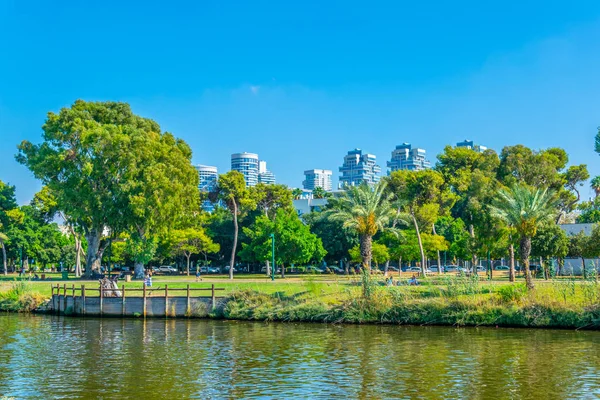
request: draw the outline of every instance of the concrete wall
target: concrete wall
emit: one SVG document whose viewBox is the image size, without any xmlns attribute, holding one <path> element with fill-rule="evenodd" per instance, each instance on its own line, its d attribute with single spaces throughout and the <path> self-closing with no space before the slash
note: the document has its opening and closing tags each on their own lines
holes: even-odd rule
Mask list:
<svg viewBox="0 0 600 400">
<path fill-rule="evenodd" d="M 82 296 L 58 295 L 54 294 L 47 307 L 47 311 L 61 314 L 95 316 L 122 316 L 127 317 L 144 316 L 144 299 L 140 297 L 128 297 L 124 298 L 106 297 L 102 299 L 102 311 L 100 297 L 85 297 L 85 311 Z M 206 317 L 212 310 L 213 306 L 211 297 L 189 297 L 189 314 L 188 310 L 188 298 L 180 296 L 174 297 L 169 297 L 167 306 L 165 297 L 146 297 L 146 317 Z M 214 306 L 218 305 L 220 299 L 216 299 Z"/>
</svg>

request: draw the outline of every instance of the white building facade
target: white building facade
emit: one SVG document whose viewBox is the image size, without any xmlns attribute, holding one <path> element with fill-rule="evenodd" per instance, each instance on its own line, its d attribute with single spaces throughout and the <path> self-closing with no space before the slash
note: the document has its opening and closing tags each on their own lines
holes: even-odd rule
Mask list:
<svg viewBox="0 0 600 400">
<path fill-rule="evenodd" d="M 259 179 L 259 159 L 257 154 L 253 153 L 244 152 L 242 153 L 236 153 L 231 155 L 231 170 L 237 171 L 243 174 L 247 186 L 254 186 L 258 183 Z"/>
<path fill-rule="evenodd" d="M 381 167 L 376 164 L 376 156 L 368 153 L 363 154 L 362 149 L 355 149 L 348 152 L 348 153 L 344 158 L 344 163 L 339 169 L 340 174 L 339 183 L 339 188 L 343 188 L 346 186 L 358 186 L 364 182 L 370 185 L 375 184 L 380 180 Z"/>
<path fill-rule="evenodd" d="M 431 168 L 430 162 L 426 158 L 426 150 L 421 148 L 412 148 L 412 145 L 408 143 L 404 143 L 400 145 L 397 145 L 391 154 L 391 160 L 386 163 L 391 172 L 398 170 L 406 170 L 417 171 Z"/>
<path fill-rule="evenodd" d="M 304 171 L 305 178 L 303 182 L 303 189 L 311 191 L 318 187 L 322 188 L 326 191 L 332 191 L 332 170 L 317 169 L 313 169 Z"/>
</svg>

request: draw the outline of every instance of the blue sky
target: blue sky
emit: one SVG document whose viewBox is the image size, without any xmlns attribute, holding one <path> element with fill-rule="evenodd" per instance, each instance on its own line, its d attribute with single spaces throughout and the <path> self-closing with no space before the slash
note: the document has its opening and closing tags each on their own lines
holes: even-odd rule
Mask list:
<svg viewBox="0 0 600 400">
<path fill-rule="evenodd" d="M 139 115 L 155 119 L 163 128 L 188 141 L 194 152 L 193 162 L 217 166 L 222 173 L 229 169 L 230 153 L 246 151 L 259 153 L 282 184 L 300 186 L 305 168 L 325 168 L 336 172 L 347 150 L 358 147 L 375 154 L 382 168 L 395 145 L 406 141 L 426 149 L 432 162 L 444 146 L 468 138 L 499 151 L 503 146 L 521 143 L 537 149 L 556 146 L 566 148 L 573 163 L 587 163 L 593 176 L 600 174 L 597 154 L 593 152 L 593 141 L 600 118 L 600 1 L 510 1 L 500 2 L 462 1 L 385 2 L 323 1 L 286 2 L 184 1 L 161 2 L 141 1 L 63 2 L 0 0 L 0 179 L 16 185 L 19 202 L 26 203 L 41 186 L 25 168 L 14 161 L 17 143 L 25 139 L 39 143 L 46 113 L 70 105 L 75 99 L 127 101 Z M 592 195 L 586 186 L 583 197 Z"/>
</svg>

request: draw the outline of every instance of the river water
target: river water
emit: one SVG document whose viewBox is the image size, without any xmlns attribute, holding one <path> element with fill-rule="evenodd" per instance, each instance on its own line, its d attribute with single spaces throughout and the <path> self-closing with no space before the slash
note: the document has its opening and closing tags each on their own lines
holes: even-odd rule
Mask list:
<svg viewBox="0 0 600 400">
<path fill-rule="evenodd" d="M 600 332 L 514 329 L 328 325 L 191 320 L 158 320 L 84 319 L 48 316 L 0 314 L 0 395 L 17 399 L 183 399 L 188 398 L 211 399 L 261 398 L 282 399 L 298 398 L 315 399 L 451 398 L 458 399 L 539 399 L 600 398 Z"/>
</svg>

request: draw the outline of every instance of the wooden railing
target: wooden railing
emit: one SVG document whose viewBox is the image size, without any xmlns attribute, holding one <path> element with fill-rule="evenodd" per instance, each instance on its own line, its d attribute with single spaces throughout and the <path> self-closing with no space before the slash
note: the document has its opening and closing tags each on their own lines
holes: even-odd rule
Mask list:
<svg viewBox="0 0 600 400">
<path fill-rule="evenodd" d="M 145 285 L 141 288 L 128 288 L 124 285 L 120 288 L 87 287 L 84 285 L 77 287 L 73 284 L 68 288 L 66 284 L 58 285 L 51 285 L 51 291 L 54 311 L 59 314 L 62 308 L 63 314 L 67 308 L 67 297 L 70 293 L 75 305 L 76 292 L 80 293 L 82 304 L 82 314 L 86 316 L 86 299 L 88 292 L 97 292 L 100 300 L 100 315 L 103 315 L 103 306 L 105 294 L 118 291 L 121 292 L 122 306 L 122 315 L 125 314 L 126 293 L 137 292 L 142 292 L 143 304 L 143 316 L 146 317 L 147 302 L 148 294 L 153 298 L 162 297 L 165 299 L 165 316 L 168 316 L 169 298 L 174 296 L 170 296 L 169 293 L 185 291 L 187 300 L 187 313 L 189 314 L 191 309 L 190 304 L 191 292 L 198 291 L 210 291 L 210 297 L 212 301 L 212 307 L 216 307 L 216 298 L 221 296 L 217 296 L 216 292 L 225 290 L 225 288 L 217 288 L 212 283 L 211 287 L 201 288 L 192 288 L 189 284 L 183 288 L 169 288 L 167 284 L 163 287 L 149 288 Z M 163 296 L 152 296 L 152 292 L 163 292 Z M 209 297 L 207 296 L 196 296 L 199 297 Z M 109 297 L 115 298 L 113 295 Z"/>
</svg>

